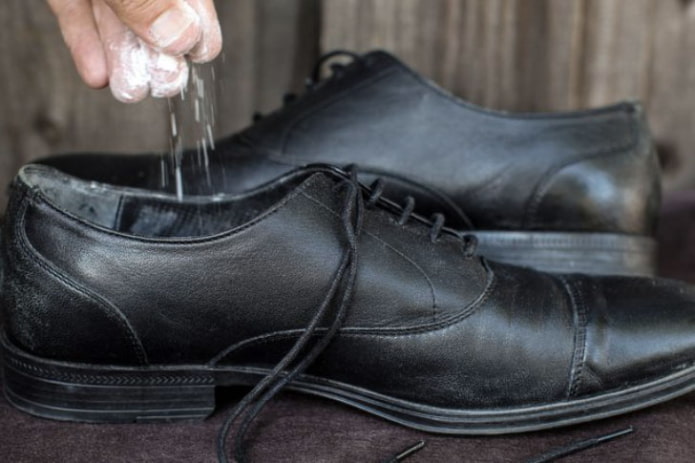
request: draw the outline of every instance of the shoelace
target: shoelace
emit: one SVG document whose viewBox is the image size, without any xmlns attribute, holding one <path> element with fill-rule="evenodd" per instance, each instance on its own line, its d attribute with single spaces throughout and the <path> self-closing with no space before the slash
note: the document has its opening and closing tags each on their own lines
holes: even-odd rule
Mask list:
<svg viewBox="0 0 695 463">
<path fill-rule="evenodd" d="M 368 208 L 374 207 L 377 203 L 384 203 L 390 206 L 392 212 L 396 213 L 400 209 L 398 224 L 402 226 L 408 222 L 415 212 L 415 199 L 411 196 L 406 196 L 404 205 L 399 206 L 383 196 L 385 185 L 383 179 L 377 178 L 368 189 L 368 198 L 365 205 Z M 445 218 L 444 214 L 438 213 L 434 213 L 429 220 L 431 226 L 430 233 L 430 241 L 436 243 L 445 228 Z M 474 234 L 466 234 L 462 235 L 464 255 L 471 258 L 474 255 L 478 245 L 478 241 Z M 358 172 L 358 167 L 354 165 L 348 168 Z"/>
<path fill-rule="evenodd" d="M 306 80 L 305 85 L 307 92 L 314 90 L 319 84 L 325 81 L 341 77 L 346 71 L 349 66 L 355 63 L 364 63 L 364 57 L 356 53 L 345 50 L 337 50 L 323 54 L 317 61 L 310 76 Z M 474 230 L 473 222 L 452 200 L 442 193 L 424 185 L 416 183 L 411 179 L 407 179 L 412 183 L 416 184 L 419 189 L 427 191 L 433 196 L 437 198 L 445 204 L 455 212 L 463 223 L 462 228 L 469 230 Z M 332 73 L 326 79 L 322 79 L 322 70 L 326 63 L 338 57 L 347 57 L 353 61 L 347 64 L 338 62 L 332 63 L 330 67 Z M 283 98 L 283 106 L 287 106 L 295 101 L 300 97 L 295 93 L 286 93 Z M 262 113 L 256 112 L 253 116 L 253 122 L 255 123 L 261 120 L 265 117 Z M 243 142 L 245 141 L 244 135 L 237 135 L 238 141 Z M 441 221 L 443 216 L 440 218 L 434 218 Z"/>
<path fill-rule="evenodd" d="M 413 201 L 407 201 L 406 206 L 402 207 L 381 196 L 383 189 L 377 184 L 372 188 L 366 187 L 357 180 L 357 169 L 353 167 L 343 170 L 334 166 L 315 165 L 308 169 L 309 172 L 324 172 L 338 177 L 340 181 L 337 185 L 347 187 L 341 215 L 342 227 L 347 244 L 339 265 L 329 289 L 324 298 L 300 336 L 293 346 L 266 376 L 254 386 L 250 392 L 240 401 L 225 420 L 218 435 L 217 450 L 220 463 L 229 463 L 227 455 L 227 439 L 234 423 L 241 417 L 240 424 L 234 438 L 234 454 L 238 463 L 246 463 L 244 439 L 252 423 L 267 403 L 275 397 L 284 387 L 305 371 L 324 350 L 335 336 L 345 320 L 356 281 L 359 256 L 359 239 L 362 231 L 365 207 L 365 195 L 369 197 L 370 208 L 378 204 L 385 209 L 399 214 L 403 225 L 409 218 L 431 226 L 430 237 L 435 241 L 443 231 L 462 239 L 464 254 L 469 257 L 474 255 L 477 242 L 474 237 L 464 238 L 452 230 L 445 229 L 443 218 L 437 217 L 433 223 L 413 213 L 414 206 Z M 323 333 L 313 345 L 309 347 L 311 340 L 318 335 L 320 327 Z M 328 328 L 322 328 L 321 324 L 326 319 L 330 320 Z M 331 315 L 330 310 L 337 300 L 337 306 Z"/>
<path fill-rule="evenodd" d="M 415 444 L 411 446 L 399 453 L 383 461 L 382 463 L 398 463 L 402 462 L 425 447 L 426 443 L 425 441 L 420 441 Z"/>
<path fill-rule="evenodd" d="M 526 460 L 526 463 L 550 463 L 560 459 L 597 446 L 627 435 L 634 432 L 634 429 L 631 425 L 630 427 L 593 438 L 576 442 L 560 447 L 552 449 L 536 457 Z"/>
<path fill-rule="evenodd" d="M 348 166 L 345 170 L 329 165 L 313 165 L 303 171 L 328 173 L 339 178 L 338 187 L 347 187 L 341 215 L 341 220 L 347 244 L 330 288 L 300 337 L 269 374 L 256 384 L 250 392 L 239 402 L 226 419 L 219 432 L 217 446 L 219 463 L 229 463 L 227 456 L 227 438 L 233 425 L 239 417 L 244 416 L 235 435 L 234 455 L 238 463 L 246 463 L 244 439 L 252 423 L 266 405 L 287 385 L 306 370 L 329 344 L 341 327 L 346 317 L 356 280 L 359 257 L 359 240 L 362 230 L 365 210 L 378 205 L 399 217 L 397 224 L 404 225 L 411 219 L 430 227 L 430 240 L 435 243 L 444 231 L 461 239 L 463 253 L 468 259 L 476 254 L 477 240 L 474 235 L 461 235 L 444 226 L 444 215 L 435 213 L 430 221 L 414 213 L 415 205 L 412 197 L 407 197 L 404 205 L 400 205 L 383 196 L 384 182 L 378 178 L 369 188 L 357 180 L 357 166 Z M 625 429 L 553 449 L 526 461 L 526 463 L 548 463 L 630 434 L 635 430 L 630 427 Z M 400 463 L 423 448 L 426 442 L 420 441 L 388 459 L 384 463 Z M 321 322 L 328 316 L 332 303 L 339 300 L 328 328 L 315 344 L 300 358 L 319 331 Z"/>
<path fill-rule="evenodd" d="M 561 447 L 554 448 L 538 456 L 525 460 L 525 463 L 551 463 L 563 458 L 600 445 L 628 435 L 634 432 L 634 428 L 630 426 L 624 429 L 612 432 L 593 438 L 571 443 Z M 383 463 L 400 463 L 425 447 L 426 441 L 420 441 L 401 452 L 383 461 Z"/>
<path fill-rule="evenodd" d="M 315 65 L 310 78 L 306 82 L 306 87 L 310 89 L 316 86 L 322 80 L 321 75 L 324 64 L 337 57 L 349 57 L 354 63 L 363 60 L 360 54 L 346 50 L 335 50 L 321 55 Z M 331 66 L 331 70 L 334 76 L 341 76 L 347 65 L 340 63 L 333 63 Z"/>
</svg>

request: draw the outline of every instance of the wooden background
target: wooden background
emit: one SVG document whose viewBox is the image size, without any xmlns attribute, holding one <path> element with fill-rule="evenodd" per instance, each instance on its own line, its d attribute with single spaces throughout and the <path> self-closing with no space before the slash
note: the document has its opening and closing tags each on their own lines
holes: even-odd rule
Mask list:
<svg viewBox="0 0 695 463">
<path fill-rule="evenodd" d="M 214 64 L 217 77 L 218 136 L 247 125 L 254 110 L 267 111 L 279 105 L 284 91 L 299 90 L 319 52 L 336 48 L 364 50 L 383 48 L 395 52 L 419 71 L 474 103 L 511 111 L 546 111 L 591 107 L 634 98 L 643 100 L 660 147 L 667 189 L 682 189 L 695 186 L 695 37 L 695 1 L 689 0 L 218 0 L 225 36 L 225 55 Z M 165 151 L 169 143 L 169 111 L 165 101 L 149 101 L 131 106 L 116 103 L 107 91 L 92 91 L 81 85 L 45 0 L 2 0 L 0 16 L 0 185 L 5 185 L 23 163 L 48 154 L 73 151 Z M 0 210 L 5 201 L 0 195 Z"/>
</svg>

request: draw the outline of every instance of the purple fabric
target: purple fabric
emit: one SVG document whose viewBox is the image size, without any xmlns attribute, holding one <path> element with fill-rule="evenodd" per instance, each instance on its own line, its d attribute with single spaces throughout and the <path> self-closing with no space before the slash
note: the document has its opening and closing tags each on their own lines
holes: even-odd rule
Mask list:
<svg viewBox="0 0 695 463">
<path fill-rule="evenodd" d="M 695 190 L 670 194 L 665 200 L 661 212 L 658 238 L 660 247 L 659 252 L 659 271 L 661 275 L 671 278 L 680 279 L 695 283 Z"/>
<path fill-rule="evenodd" d="M 695 423 L 695 393 L 650 409 L 620 417 L 558 430 L 511 436 L 478 438 L 436 436 L 407 429 L 328 401 L 287 394 L 269 406 L 257 423 L 250 437 L 249 449 L 251 462 L 379 462 L 422 439 L 427 441 L 426 447 L 406 462 L 487 462 L 491 463 L 520 462 L 554 447 L 617 430 L 632 425 L 637 430 L 633 434 L 567 458 L 565 462 L 650 462 L 691 463 L 695 458 L 695 441 L 692 437 L 692 428 Z M 14 410 L 3 400 L 0 404 L 0 460 L 6 462 L 110 462 L 215 462 L 215 438 L 229 405 L 205 422 L 168 424 L 98 425 L 63 423 L 35 418 Z"/>
<path fill-rule="evenodd" d="M 285 394 L 269 406 L 256 423 L 249 442 L 251 462 L 379 462 L 422 439 L 427 440 L 427 447 L 406 462 L 521 462 L 555 447 L 631 426 L 637 429 L 634 434 L 566 458 L 563 462 L 648 462 L 690 463 L 695 461 L 695 442 L 691 430 L 695 425 L 695 394 L 690 394 L 662 405 L 612 419 L 550 431 L 499 437 L 441 437 L 411 430 L 322 399 Z M 238 391 L 230 396 L 214 416 L 203 422 L 168 424 L 98 425 L 63 423 L 35 418 L 14 410 L 4 399 L 0 399 L 0 461 L 14 463 L 56 461 L 68 463 L 89 462 L 215 462 L 215 436 L 227 412 L 239 395 Z M 695 281 L 695 192 L 676 194 L 666 200 L 659 237 L 662 244 L 660 264 L 662 274 Z"/>
</svg>

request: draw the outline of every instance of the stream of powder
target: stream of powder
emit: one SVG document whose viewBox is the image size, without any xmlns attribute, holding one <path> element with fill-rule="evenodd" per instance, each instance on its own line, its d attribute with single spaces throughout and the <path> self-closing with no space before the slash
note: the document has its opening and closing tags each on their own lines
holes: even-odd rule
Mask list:
<svg viewBox="0 0 695 463">
<path fill-rule="evenodd" d="M 195 179 L 203 178 L 207 185 L 209 194 L 213 194 L 210 167 L 210 157 L 215 148 L 214 136 L 216 121 L 216 111 L 214 90 L 216 78 L 213 65 L 200 65 L 192 64 L 188 89 L 181 92 L 180 99 L 169 99 L 170 127 L 170 143 L 168 156 L 164 156 L 162 160 L 161 177 L 161 187 L 168 188 L 172 183 L 178 199 L 182 200 L 186 193 L 184 176 L 190 171 L 191 174 L 202 173 L 202 178 L 195 174 Z M 183 166 L 185 162 L 187 166 L 194 166 L 184 172 Z M 185 150 L 187 142 L 193 149 Z M 189 143 L 185 136 L 192 138 Z"/>
</svg>

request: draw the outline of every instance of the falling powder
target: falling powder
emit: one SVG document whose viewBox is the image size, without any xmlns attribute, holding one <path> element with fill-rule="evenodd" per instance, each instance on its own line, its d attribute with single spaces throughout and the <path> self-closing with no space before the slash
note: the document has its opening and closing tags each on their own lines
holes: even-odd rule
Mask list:
<svg viewBox="0 0 695 463">
<path fill-rule="evenodd" d="M 181 101 L 170 99 L 169 104 L 171 130 L 170 153 L 167 157 L 168 171 L 173 179 L 178 199 L 183 200 L 185 193 L 186 175 L 195 175 L 206 179 L 209 194 L 217 193 L 212 188 L 211 164 L 210 157 L 215 150 L 214 133 L 216 109 L 214 99 L 214 92 L 209 92 L 210 87 L 214 89 L 215 77 L 214 68 L 209 65 L 191 65 L 190 91 L 185 90 L 180 93 Z M 192 143 L 194 147 L 193 152 L 184 150 L 184 134 L 193 137 Z M 166 187 L 170 182 L 162 177 L 162 187 Z M 187 167 L 183 169 L 184 161 Z"/>
</svg>

